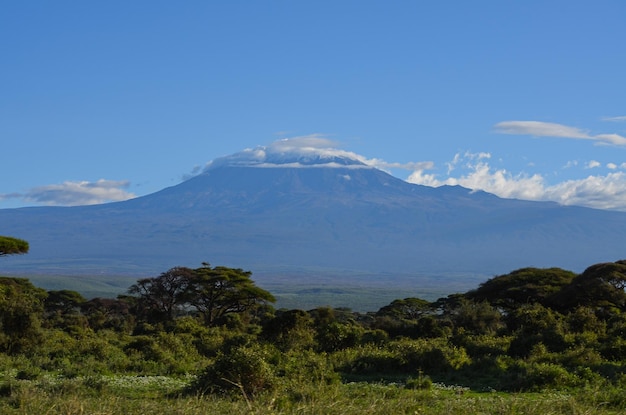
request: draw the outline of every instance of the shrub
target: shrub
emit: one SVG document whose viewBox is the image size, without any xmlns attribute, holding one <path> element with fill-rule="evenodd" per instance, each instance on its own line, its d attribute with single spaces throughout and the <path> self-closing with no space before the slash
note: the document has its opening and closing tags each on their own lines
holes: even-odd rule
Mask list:
<svg viewBox="0 0 626 415">
<path fill-rule="evenodd" d="M 417 378 L 409 377 L 406 381 L 404 386 L 408 389 L 423 390 L 427 390 L 432 389 L 433 383 L 429 376 L 424 376 L 420 370 L 419 376 Z"/>
<path fill-rule="evenodd" d="M 193 392 L 226 393 L 241 392 L 247 397 L 253 397 L 261 392 L 273 390 L 277 385 L 277 377 L 272 366 L 268 362 L 272 356 L 269 350 L 259 345 L 234 347 L 227 353 L 221 352 L 210 366 L 201 374 L 192 387 Z"/>
<path fill-rule="evenodd" d="M 529 391 L 558 390 L 577 386 L 581 383 L 577 376 L 569 372 L 562 366 L 552 363 L 525 363 L 519 362 L 510 372 L 509 384 L 505 385 L 508 390 Z"/>
<path fill-rule="evenodd" d="M 326 354 L 319 354 L 309 350 L 289 353 L 280 365 L 280 376 L 285 384 L 290 387 L 299 387 L 306 384 L 318 385 L 328 385 L 337 383 L 341 380 L 339 374 L 335 372 L 334 368 Z"/>
<path fill-rule="evenodd" d="M 430 340 L 424 340 L 402 341 L 390 345 L 392 350 L 397 350 L 403 357 L 406 371 L 424 370 L 430 373 L 435 372 L 443 372 L 451 370 L 457 370 L 466 365 L 470 364 L 471 360 L 466 351 L 465 348 L 452 345 L 444 339 L 432 339 Z"/>
<path fill-rule="evenodd" d="M 354 349 L 350 349 L 335 355 L 335 359 L 339 360 L 338 365 L 340 371 L 344 373 L 364 375 L 369 374 L 381 374 L 402 371 L 406 371 L 405 361 L 399 351 L 393 351 L 371 346 L 364 346 Z"/>
<path fill-rule="evenodd" d="M 154 374 L 182 374 L 194 371 L 197 367 L 197 362 L 201 361 L 201 357 L 193 345 L 194 337 L 187 333 L 178 334 L 162 332 L 155 336 L 135 336 L 133 339 L 125 348 L 126 353 L 134 358 L 134 369 L 140 372 Z"/>
</svg>

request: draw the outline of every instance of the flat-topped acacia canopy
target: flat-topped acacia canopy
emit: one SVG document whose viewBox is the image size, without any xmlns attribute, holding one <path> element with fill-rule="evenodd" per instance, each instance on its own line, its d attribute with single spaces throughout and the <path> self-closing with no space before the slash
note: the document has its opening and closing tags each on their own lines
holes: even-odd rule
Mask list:
<svg viewBox="0 0 626 415">
<path fill-rule="evenodd" d="M 0 236 L 0 256 L 12 255 L 19 254 L 23 254 L 27 253 L 29 249 L 29 245 L 27 241 L 16 238 L 5 236 Z"/>
</svg>

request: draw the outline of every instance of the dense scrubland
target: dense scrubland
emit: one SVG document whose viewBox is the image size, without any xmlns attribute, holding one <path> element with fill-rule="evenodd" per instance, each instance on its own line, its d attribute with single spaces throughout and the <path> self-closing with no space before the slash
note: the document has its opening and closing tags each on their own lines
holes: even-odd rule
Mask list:
<svg viewBox="0 0 626 415">
<path fill-rule="evenodd" d="M 275 309 L 273 294 L 256 286 L 249 271 L 205 264 L 198 268 L 176 267 L 152 278 L 140 279 L 118 298 L 85 298 L 76 291 L 40 289 L 24 278 L 0 277 L 0 414 L 216 413 L 334 414 L 545 413 L 595 414 L 624 413 L 626 405 L 626 261 L 593 265 L 580 274 L 556 268 L 524 268 L 487 280 L 474 289 L 431 301 L 418 298 L 398 299 L 374 312 L 354 312 L 347 308 Z"/>
</svg>

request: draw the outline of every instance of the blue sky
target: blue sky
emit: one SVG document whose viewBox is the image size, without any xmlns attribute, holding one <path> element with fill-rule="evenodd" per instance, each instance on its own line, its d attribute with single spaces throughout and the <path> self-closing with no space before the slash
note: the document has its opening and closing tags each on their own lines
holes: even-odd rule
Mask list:
<svg viewBox="0 0 626 415">
<path fill-rule="evenodd" d="M 285 139 L 355 153 L 403 179 L 426 185 L 459 184 L 503 196 L 626 210 L 626 1 L 609 1 L 323 1 L 32 1 L 0 3 L 0 143 L 0 161 L 4 173 L 0 182 L 0 208 L 97 203 L 144 195 L 176 184 L 215 158 Z"/>
</svg>

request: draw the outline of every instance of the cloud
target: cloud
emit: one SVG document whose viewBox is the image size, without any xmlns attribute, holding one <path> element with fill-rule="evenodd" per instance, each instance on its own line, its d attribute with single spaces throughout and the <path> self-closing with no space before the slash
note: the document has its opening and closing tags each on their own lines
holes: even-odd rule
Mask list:
<svg viewBox="0 0 626 415">
<path fill-rule="evenodd" d="M 543 178 L 539 175 L 526 176 L 521 174 L 513 175 L 504 169 L 493 171 L 487 161 L 491 156 L 487 153 L 458 153 L 450 164 L 457 166 L 461 164 L 468 173 L 459 177 L 449 177 L 443 180 L 436 179 L 434 175 L 426 174 L 421 170 L 413 172 L 408 178 L 407 182 L 437 187 L 444 185 L 459 185 L 474 190 L 482 190 L 506 198 L 515 198 L 537 200 L 543 188 Z"/>
<path fill-rule="evenodd" d="M 601 166 L 601 163 L 595 160 L 592 160 L 587 163 L 585 168 L 590 169 L 596 168 Z"/>
<path fill-rule="evenodd" d="M 329 139 L 324 134 L 311 134 L 311 135 L 292 137 L 294 138 L 286 138 L 274 141 L 267 147 L 270 152 L 311 152 L 316 153 L 322 151 L 338 151 L 339 143 Z"/>
<path fill-rule="evenodd" d="M 565 205 L 574 205 L 585 206 L 603 209 L 612 209 L 626 211 L 626 175 L 622 172 L 615 172 L 605 175 L 589 176 L 583 179 L 575 180 L 570 180 L 545 188 L 544 200 L 553 200 Z"/>
<path fill-rule="evenodd" d="M 616 116 L 614 117 L 603 117 L 602 119 L 603 121 L 616 122 L 626 122 L 626 116 Z"/>
<path fill-rule="evenodd" d="M 500 133 L 518 135 L 530 135 L 540 137 L 544 136 L 549 137 L 559 137 L 585 139 L 591 139 L 591 136 L 586 132 L 580 129 L 559 124 L 535 121 L 504 121 L 495 125 L 495 130 Z"/>
<path fill-rule="evenodd" d="M 595 136 L 592 138 L 602 143 L 614 145 L 619 146 L 625 146 L 626 144 L 626 137 L 616 134 L 600 134 Z"/>
<path fill-rule="evenodd" d="M 60 184 L 45 185 L 33 188 L 24 193 L 16 193 L 0 195 L 0 200 L 15 199 L 20 199 L 26 202 L 51 206 L 70 206 L 99 204 L 108 202 L 128 200 L 135 197 L 135 194 L 123 190 L 129 186 L 129 181 L 117 181 L 101 179 L 95 182 L 83 181 L 67 181 Z"/>
<path fill-rule="evenodd" d="M 409 162 L 405 163 L 391 162 L 376 158 L 370 159 L 356 153 L 341 149 L 339 143 L 326 137 L 322 134 L 313 134 L 294 137 L 277 140 L 266 146 L 258 146 L 254 148 L 249 148 L 237 153 L 210 161 L 202 171 L 225 165 L 253 167 L 280 167 L 301 168 L 324 167 L 359 168 L 377 168 L 382 170 L 401 169 L 412 171 L 420 169 L 429 169 L 433 167 L 433 162 Z"/>
<path fill-rule="evenodd" d="M 606 175 L 592 175 L 581 179 L 565 181 L 554 185 L 548 185 L 544 177 L 538 174 L 529 175 L 525 174 L 513 174 L 504 169 L 494 169 L 488 163 L 488 158 L 472 153 L 456 154 L 452 163 L 456 166 L 462 165 L 465 172 L 457 177 L 448 177 L 442 180 L 431 174 L 427 174 L 422 170 L 417 170 L 410 175 L 407 181 L 412 183 L 436 187 L 444 185 L 460 185 L 473 190 L 482 190 L 504 198 L 510 198 L 539 201 L 553 201 L 565 205 L 574 205 L 605 209 L 612 209 L 626 211 L 626 174 L 622 172 L 612 172 Z M 626 168 L 626 162 L 619 167 Z M 586 164 L 595 166 L 595 162 Z"/>
<path fill-rule="evenodd" d="M 499 133 L 515 135 L 531 135 L 537 137 L 553 137 L 590 140 L 594 141 L 598 144 L 605 144 L 619 146 L 626 146 L 626 138 L 617 134 L 601 134 L 593 135 L 586 131 L 579 128 L 564 125 L 560 124 L 536 121 L 504 121 L 494 125 L 494 130 Z"/>
</svg>

